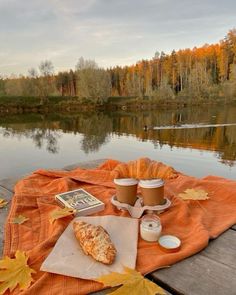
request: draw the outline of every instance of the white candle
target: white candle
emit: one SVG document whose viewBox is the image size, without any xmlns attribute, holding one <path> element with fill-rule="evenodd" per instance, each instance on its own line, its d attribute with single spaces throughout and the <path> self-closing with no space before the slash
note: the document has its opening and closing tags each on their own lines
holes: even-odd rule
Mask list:
<svg viewBox="0 0 236 295">
<path fill-rule="evenodd" d="M 160 220 L 156 215 L 152 214 L 147 214 L 142 217 L 140 225 L 140 234 L 143 240 L 151 242 L 157 241 L 161 234 L 162 227 L 161 224 Z"/>
</svg>

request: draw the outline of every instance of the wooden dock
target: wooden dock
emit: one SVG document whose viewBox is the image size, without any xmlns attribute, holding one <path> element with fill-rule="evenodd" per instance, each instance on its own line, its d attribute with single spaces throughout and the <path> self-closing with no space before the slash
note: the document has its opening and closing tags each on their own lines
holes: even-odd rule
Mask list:
<svg viewBox="0 0 236 295">
<path fill-rule="evenodd" d="M 210 241 L 209 246 L 202 251 L 182 261 L 175 264 L 169 268 L 158 270 L 146 276 L 165 289 L 167 294 L 174 294 L 178 295 L 182 294 L 191 295 L 236 295 L 236 224 L 214 240 Z M 11 178 L 0 180 L 0 196 L 10 202 L 5 208 L 1 209 L 0 214 L 0 252 L 2 255 L 3 237 L 4 223 L 8 213 L 12 196 L 14 192 L 14 186 L 16 182 L 24 176 L 23 174 L 17 178 Z M 71 170 L 77 167 L 88 168 L 93 168 L 95 167 L 105 160 L 106 159 L 80 163 L 62 168 L 65 170 Z M 100 294 L 100 295 L 109 293 L 109 289 L 108 291 L 102 291 L 92 294 Z"/>
</svg>

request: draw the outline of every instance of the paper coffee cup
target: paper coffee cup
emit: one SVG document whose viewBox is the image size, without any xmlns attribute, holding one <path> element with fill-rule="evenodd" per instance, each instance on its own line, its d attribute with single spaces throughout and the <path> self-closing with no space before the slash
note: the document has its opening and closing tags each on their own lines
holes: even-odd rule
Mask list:
<svg viewBox="0 0 236 295">
<path fill-rule="evenodd" d="M 161 179 L 153 179 L 149 180 L 140 180 L 139 185 L 140 186 L 143 199 L 143 202 L 145 206 L 153 206 L 160 205 L 164 204 L 164 181 Z"/>
<path fill-rule="evenodd" d="M 134 205 L 137 199 L 137 186 L 138 182 L 136 179 L 130 178 L 124 178 L 120 179 L 114 179 L 114 181 L 116 188 L 116 197 L 119 202 L 128 204 L 132 206 Z"/>
</svg>

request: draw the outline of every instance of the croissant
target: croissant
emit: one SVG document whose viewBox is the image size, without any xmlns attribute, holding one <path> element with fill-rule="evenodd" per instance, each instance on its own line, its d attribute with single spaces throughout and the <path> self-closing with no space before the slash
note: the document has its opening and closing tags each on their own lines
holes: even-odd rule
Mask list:
<svg viewBox="0 0 236 295">
<path fill-rule="evenodd" d="M 146 179 L 155 178 L 170 179 L 175 178 L 180 174 L 171 167 L 164 164 L 160 162 L 155 161 L 151 161 L 149 158 L 140 158 L 140 159 L 126 163 L 122 163 L 117 165 L 112 172 L 113 179 L 114 178 L 126 178 L 128 177 L 140 179 Z"/>
<path fill-rule="evenodd" d="M 97 226 L 87 223 L 83 221 L 75 221 L 73 225 L 75 235 L 81 246 L 83 250 L 86 255 L 90 255 L 97 261 L 101 262 L 105 264 L 111 264 L 114 262 L 116 255 L 116 251 L 115 247 L 112 242 L 109 235 L 102 226 Z"/>
</svg>

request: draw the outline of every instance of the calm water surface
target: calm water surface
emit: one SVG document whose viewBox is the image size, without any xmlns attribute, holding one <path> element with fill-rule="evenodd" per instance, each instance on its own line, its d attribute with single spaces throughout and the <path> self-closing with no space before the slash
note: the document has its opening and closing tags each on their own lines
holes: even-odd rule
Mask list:
<svg viewBox="0 0 236 295">
<path fill-rule="evenodd" d="M 236 179 L 236 106 L 209 106 L 211 107 L 186 108 L 178 110 L 160 110 L 156 111 L 107 113 L 102 112 L 67 115 L 63 114 L 43 115 L 36 114 L 32 115 L 21 115 L 0 117 L 0 178 L 5 178 L 27 173 L 39 168 L 58 168 L 78 162 L 101 158 L 113 158 L 126 161 L 131 160 L 144 156 L 172 165 L 178 170 L 194 176 L 201 177 L 211 174 Z M 148 126 L 148 131 L 143 129 L 144 125 Z"/>
</svg>

